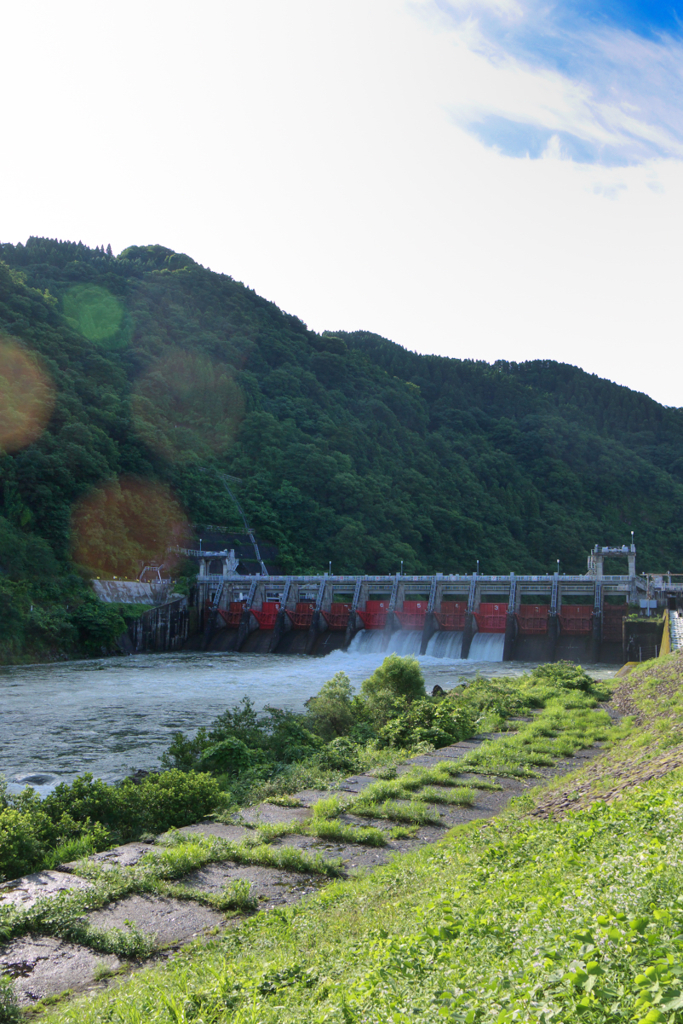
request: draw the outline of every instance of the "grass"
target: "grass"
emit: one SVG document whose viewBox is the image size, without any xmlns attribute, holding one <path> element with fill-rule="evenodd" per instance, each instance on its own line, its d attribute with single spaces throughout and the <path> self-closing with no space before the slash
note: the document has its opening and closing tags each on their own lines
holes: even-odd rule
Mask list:
<svg viewBox="0 0 683 1024">
<path fill-rule="evenodd" d="M 305 790 L 334 790 L 349 774 L 351 769 L 333 769 L 322 766 L 314 759 L 287 765 L 275 775 L 265 781 L 256 779 L 240 794 L 238 802 L 241 806 L 262 802 L 272 802 L 284 806 L 295 806 L 287 801 L 292 795 Z M 428 743 L 418 742 L 411 747 L 380 747 L 371 742 L 355 747 L 355 763 L 352 770 L 357 774 L 370 772 L 379 777 L 393 777 L 396 773 L 397 766 L 416 754 L 424 753 L 434 748 Z M 229 790 L 234 781 L 226 777 L 225 783 Z M 229 810 L 236 809 L 228 795 Z"/>
<path fill-rule="evenodd" d="M 254 831 L 254 836 L 246 838 L 243 842 L 253 845 L 260 845 L 272 843 L 289 834 L 299 834 L 303 829 L 302 823 L 295 821 L 282 823 L 269 823 L 259 824 Z"/>
<path fill-rule="evenodd" d="M 451 790 L 441 787 L 432 786 L 421 790 L 418 795 L 419 799 L 428 803 L 438 803 L 452 805 L 471 806 L 475 803 L 476 794 L 473 789 L 462 787 L 458 787 Z"/>
<path fill-rule="evenodd" d="M 459 777 L 463 774 L 459 761 L 445 760 L 432 767 L 428 768 L 415 767 L 403 776 L 403 780 L 409 780 L 412 788 L 416 789 L 423 785 L 431 784 L 455 787 L 462 786 L 479 790 L 492 791 L 500 791 L 503 787 L 486 779 L 472 778 L 465 780 Z"/>
<path fill-rule="evenodd" d="M 367 796 L 363 793 L 348 805 L 348 812 L 358 816 L 400 822 L 404 822 L 419 825 L 440 825 L 440 815 L 420 799 L 413 799 L 409 802 L 401 802 L 389 799 L 383 800 Z"/>
<path fill-rule="evenodd" d="M 513 777 L 533 777 L 537 775 L 533 769 L 537 767 L 550 767 L 560 759 L 570 757 L 577 751 L 608 740 L 612 726 L 608 713 L 596 707 L 596 700 L 575 691 L 568 691 L 551 698 L 547 707 L 530 723 L 523 723 L 515 733 L 494 741 L 485 741 L 481 746 L 458 761 L 458 771 Z"/>
<path fill-rule="evenodd" d="M 318 801 L 313 805 L 312 812 L 313 821 L 333 818 L 339 816 L 348 804 L 348 800 L 343 801 L 337 794 L 328 798 L 324 798 Z"/>
<path fill-rule="evenodd" d="M 382 830 L 372 827 L 358 827 L 341 823 L 341 821 L 321 819 L 313 821 L 307 831 L 321 839 L 330 842 L 364 845 L 374 847 L 382 847 L 387 845 L 387 837 Z"/>
<path fill-rule="evenodd" d="M 45 868 L 49 870 L 54 869 L 65 863 L 79 860 L 99 851 L 98 847 L 90 835 L 86 835 L 68 840 L 47 853 L 45 857 Z"/>
<path fill-rule="evenodd" d="M 413 838 L 416 836 L 419 826 L 415 825 L 404 826 L 396 825 L 387 831 L 386 834 L 391 840 L 397 840 Z"/>
<path fill-rule="evenodd" d="M 47 1011 L 44 1024 L 168 1024 L 185 1021 L 279 1024 L 379 1024 L 388 1021 L 430 1024 L 438 1020 L 500 1024 L 508 1021 L 669 1022 L 679 1024 L 682 984 L 683 878 L 683 771 L 663 781 L 653 782 L 612 806 L 601 805 L 561 820 L 521 820 L 514 815 L 459 827 L 437 845 L 424 847 L 381 868 L 370 876 L 333 884 L 298 907 L 253 917 L 239 931 L 154 969 L 140 970 L 110 990 Z"/>
<path fill-rule="evenodd" d="M 252 885 L 247 879 L 237 879 L 227 884 L 219 893 L 201 891 L 181 884 L 168 886 L 164 891 L 164 895 L 178 899 L 191 900 L 202 903 L 222 912 L 246 913 L 255 911 L 258 907 L 258 898 L 252 891 Z"/>
</svg>

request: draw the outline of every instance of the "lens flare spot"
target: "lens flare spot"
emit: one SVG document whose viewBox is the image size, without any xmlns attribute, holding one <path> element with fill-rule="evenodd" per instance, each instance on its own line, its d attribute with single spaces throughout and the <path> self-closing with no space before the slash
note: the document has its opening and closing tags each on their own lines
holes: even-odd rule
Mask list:
<svg viewBox="0 0 683 1024">
<path fill-rule="evenodd" d="M 49 421 L 54 404 L 54 391 L 51 381 L 33 354 L 28 352 L 11 338 L 0 335 L 0 447 L 7 453 L 15 452 L 27 446 L 37 439 Z"/>
<path fill-rule="evenodd" d="M 103 287 L 86 284 L 74 286 L 65 293 L 63 301 L 64 314 L 84 337 L 96 343 L 100 344 L 114 340 L 119 331 L 123 316 L 123 307 L 120 301 Z"/>
<path fill-rule="evenodd" d="M 177 462 L 201 461 L 213 454 L 226 454 L 230 449 L 245 412 L 244 396 L 233 378 L 235 372 L 232 366 L 214 361 L 205 354 L 175 351 L 153 364 L 145 375 L 136 384 L 132 399 L 133 420 L 136 430 L 147 445 L 165 457 Z"/>
<path fill-rule="evenodd" d="M 105 578 L 110 575 L 132 579 L 137 577 L 144 566 L 153 562 L 163 565 L 170 575 L 178 558 L 171 549 L 183 545 L 190 532 L 186 516 L 167 486 L 162 484 L 125 477 L 111 482 L 86 496 L 73 510 L 71 522 L 72 554 L 73 560 L 93 574 Z"/>
</svg>

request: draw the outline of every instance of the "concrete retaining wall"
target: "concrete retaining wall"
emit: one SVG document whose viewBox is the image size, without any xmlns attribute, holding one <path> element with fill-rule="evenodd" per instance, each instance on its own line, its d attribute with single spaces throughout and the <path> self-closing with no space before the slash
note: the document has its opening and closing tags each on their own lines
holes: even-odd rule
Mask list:
<svg viewBox="0 0 683 1024">
<path fill-rule="evenodd" d="M 170 581 L 161 583 L 143 583 L 138 581 L 100 580 L 93 580 L 92 585 L 97 597 L 105 603 L 117 603 L 159 605 L 168 602 L 172 592 L 173 585 Z"/>
<path fill-rule="evenodd" d="M 149 610 L 139 618 L 131 622 L 121 644 L 126 653 L 141 653 L 155 651 L 173 651 L 180 650 L 188 639 L 189 631 L 189 612 L 186 597 L 179 597 L 172 601 Z"/>
</svg>

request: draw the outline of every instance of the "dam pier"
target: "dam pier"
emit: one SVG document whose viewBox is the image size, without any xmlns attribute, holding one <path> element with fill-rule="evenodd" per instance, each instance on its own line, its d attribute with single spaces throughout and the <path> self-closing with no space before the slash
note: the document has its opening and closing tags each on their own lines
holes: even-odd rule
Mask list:
<svg viewBox="0 0 683 1024">
<path fill-rule="evenodd" d="M 230 552 L 188 552 L 200 561 L 193 602 L 197 633 L 187 644 L 195 649 L 252 653 L 325 655 L 333 650 L 424 655 L 464 660 L 545 662 L 565 659 L 578 662 L 616 664 L 625 660 L 623 622 L 637 608 L 671 607 L 669 591 L 653 596 L 652 578 L 636 575 L 636 546 L 596 547 L 589 554 L 586 575 L 483 575 L 436 575 L 350 576 L 325 574 L 317 576 L 239 575 Z M 617 557 L 623 559 L 625 572 L 620 575 L 605 575 L 604 563 Z M 223 573 L 210 572 L 221 558 Z"/>
</svg>

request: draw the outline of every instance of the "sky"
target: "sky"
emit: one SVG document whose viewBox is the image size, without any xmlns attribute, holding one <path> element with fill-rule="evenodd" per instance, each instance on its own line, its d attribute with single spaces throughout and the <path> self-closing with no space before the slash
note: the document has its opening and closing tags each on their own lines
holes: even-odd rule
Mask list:
<svg viewBox="0 0 683 1024">
<path fill-rule="evenodd" d="M 117 0 L 24 0 L 0 10 L 5 91 L 0 168 L 0 242 L 20 242 L 35 234 L 114 247 L 158 242 L 245 283 L 316 330 L 371 330 L 416 351 L 485 360 L 557 359 L 649 394 L 666 405 L 683 406 L 681 307 L 683 211 L 683 1 L 622 0 L 357 0 Z"/>
</svg>

